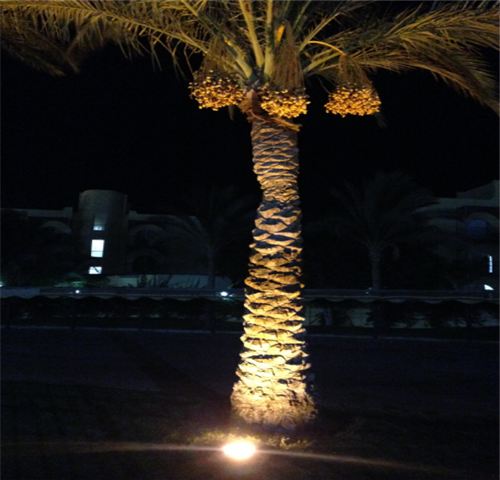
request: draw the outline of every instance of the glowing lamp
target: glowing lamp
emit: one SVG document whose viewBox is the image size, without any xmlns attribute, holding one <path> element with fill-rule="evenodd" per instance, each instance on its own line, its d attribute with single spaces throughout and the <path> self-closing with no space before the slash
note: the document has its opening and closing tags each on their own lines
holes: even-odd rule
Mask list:
<svg viewBox="0 0 500 480">
<path fill-rule="evenodd" d="M 252 443 L 241 441 L 237 442 L 231 443 L 223 447 L 222 450 L 226 455 L 235 460 L 245 460 L 249 458 L 256 452 L 256 448 Z"/>
<path fill-rule="evenodd" d="M 228 292 L 224 291 L 222 291 L 221 293 L 220 291 L 220 296 L 225 297 L 229 296 L 228 295 Z"/>
</svg>

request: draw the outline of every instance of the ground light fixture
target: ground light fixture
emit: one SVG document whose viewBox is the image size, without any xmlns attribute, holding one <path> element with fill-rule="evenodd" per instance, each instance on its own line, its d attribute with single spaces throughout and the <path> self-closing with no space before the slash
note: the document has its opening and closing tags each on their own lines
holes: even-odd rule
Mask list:
<svg viewBox="0 0 500 480">
<path fill-rule="evenodd" d="M 226 445 L 222 448 L 224 454 L 233 459 L 238 461 L 245 460 L 251 457 L 255 454 L 256 450 L 255 445 L 249 442 L 243 441 L 236 441 L 238 442 L 233 442 Z"/>
</svg>

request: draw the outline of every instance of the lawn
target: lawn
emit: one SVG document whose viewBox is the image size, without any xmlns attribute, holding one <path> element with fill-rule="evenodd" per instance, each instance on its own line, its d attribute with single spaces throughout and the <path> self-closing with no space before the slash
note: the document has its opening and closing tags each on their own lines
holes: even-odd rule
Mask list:
<svg viewBox="0 0 500 480">
<path fill-rule="evenodd" d="M 355 339 L 315 338 L 309 347 L 324 402 L 315 425 L 294 434 L 269 434 L 241 429 L 231 424 L 229 397 L 239 343 L 236 335 L 197 335 L 150 332 L 51 331 L 34 329 L 14 331 L 2 336 L 3 351 L 2 414 L 2 480 L 156 480 L 230 480 L 320 480 L 436 480 L 440 479 L 489 480 L 498 479 L 498 414 L 494 414 L 495 385 L 490 385 L 498 367 L 491 362 L 496 354 L 490 343 L 437 342 Z M 251 438 L 258 442 L 258 452 L 252 459 L 239 463 L 225 457 L 220 449 L 229 438 Z M 156 386 L 140 381 L 139 372 Z"/>
<path fill-rule="evenodd" d="M 229 424 L 230 410 L 227 398 L 214 399 L 196 395 L 176 396 L 161 392 L 147 392 L 97 387 L 5 382 L 2 391 L 2 480 L 137 479 L 208 479 L 221 480 L 237 478 L 262 480 L 367 479 L 433 479 L 494 480 L 498 472 L 498 426 L 496 421 L 476 420 L 443 420 L 414 416 L 400 416 L 388 413 L 368 414 L 337 411 L 330 409 L 322 410 L 318 422 L 307 430 L 294 435 L 266 434 L 241 430 Z M 258 453 L 253 459 L 240 463 L 225 458 L 218 449 L 230 438 L 248 438 L 259 441 L 259 448 L 268 453 Z M 193 449 L 214 446 L 213 450 Z M 171 447 L 184 446 L 189 448 L 177 450 Z"/>
</svg>

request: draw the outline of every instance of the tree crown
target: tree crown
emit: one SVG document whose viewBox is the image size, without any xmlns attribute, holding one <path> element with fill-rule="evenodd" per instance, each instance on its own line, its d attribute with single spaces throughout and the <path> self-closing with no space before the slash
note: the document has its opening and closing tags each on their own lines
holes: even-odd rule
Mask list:
<svg viewBox="0 0 500 480">
<path fill-rule="evenodd" d="M 330 101 L 329 111 L 336 113 L 375 113 L 380 103 L 368 76 L 381 69 L 397 72 L 422 69 L 498 112 L 497 82 L 481 53 L 483 48 L 499 50 L 499 10 L 497 1 L 429 2 L 401 11 L 372 0 L 350 0 L 333 2 L 260 0 L 256 1 L 202 0 L 146 1 L 89 0 L 27 1 L 0 0 L 2 39 L 2 46 L 25 62 L 54 74 L 62 74 L 68 69 L 77 70 L 87 53 L 110 43 L 118 45 L 126 56 L 149 53 L 156 61 L 158 48 L 169 50 L 176 65 L 183 56 L 191 68 L 193 54 L 202 54 L 203 60 L 191 92 L 201 105 L 215 108 L 236 103 L 246 112 L 254 110 L 255 97 L 247 94 L 260 88 L 258 101 L 271 115 L 292 117 L 305 112 L 307 103 L 303 87 L 306 77 L 317 75 L 338 87 Z M 228 97 L 211 105 L 207 98 Z M 247 105 L 241 102 L 246 94 Z"/>
</svg>

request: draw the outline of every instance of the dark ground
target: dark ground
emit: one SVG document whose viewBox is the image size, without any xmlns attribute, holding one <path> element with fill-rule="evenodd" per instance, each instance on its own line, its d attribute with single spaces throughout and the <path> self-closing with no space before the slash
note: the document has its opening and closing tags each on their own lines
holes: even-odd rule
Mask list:
<svg viewBox="0 0 500 480">
<path fill-rule="evenodd" d="M 239 335 L 90 330 L 2 329 L 2 480 L 137 479 L 187 480 L 194 479 L 305 479 L 360 480 L 435 479 L 492 480 L 498 478 L 498 351 L 497 343 L 356 338 L 311 336 L 308 342 L 323 406 L 317 423 L 288 442 L 302 440 L 302 452 L 330 455 L 316 459 L 275 454 L 284 450 L 272 448 L 273 453 L 262 453 L 243 465 L 224 459 L 218 450 L 172 450 L 171 445 L 218 446 L 223 432 L 229 430 L 229 400 L 240 347 Z"/>
</svg>

